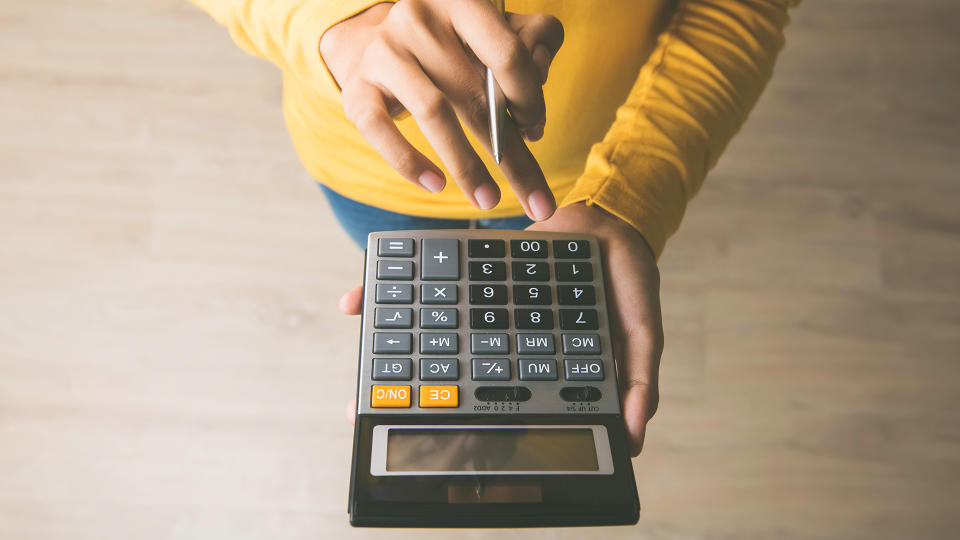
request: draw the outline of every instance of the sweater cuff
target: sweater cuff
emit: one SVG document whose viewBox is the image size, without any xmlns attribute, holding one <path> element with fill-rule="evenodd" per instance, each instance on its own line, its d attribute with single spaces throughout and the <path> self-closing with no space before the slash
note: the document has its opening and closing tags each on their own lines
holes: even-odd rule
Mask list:
<svg viewBox="0 0 960 540">
<path fill-rule="evenodd" d="M 560 206 L 583 202 L 588 205 L 595 205 L 628 223 L 644 237 L 657 259 L 663 251 L 667 238 L 677 230 L 686 206 L 687 199 L 679 172 L 673 164 L 655 156 L 643 156 L 632 159 L 630 163 L 631 178 L 627 178 L 614 164 L 596 162 L 588 164 L 587 170 L 563 200 Z"/>
</svg>

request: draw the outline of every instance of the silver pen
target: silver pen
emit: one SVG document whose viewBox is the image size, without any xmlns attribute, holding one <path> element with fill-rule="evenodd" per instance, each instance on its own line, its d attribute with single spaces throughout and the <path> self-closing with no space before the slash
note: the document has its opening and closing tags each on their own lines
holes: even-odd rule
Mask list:
<svg viewBox="0 0 960 540">
<path fill-rule="evenodd" d="M 488 106 L 491 146 L 496 163 L 500 164 L 502 157 L 503 131 L 507 118 L 505 98 L 501 88 L 495 79 L 491 69 L 487 67 L 486 72 L 485 89 Z M 494 6 L 502 16 L 505 15 L 505 0 L 491 0 Z"/>
</svg>

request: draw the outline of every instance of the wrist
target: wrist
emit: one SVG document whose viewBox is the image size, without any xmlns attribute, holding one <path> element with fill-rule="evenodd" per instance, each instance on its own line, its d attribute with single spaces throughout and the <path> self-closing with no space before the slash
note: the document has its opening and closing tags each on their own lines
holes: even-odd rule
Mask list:
<svg viewBox="0 0 960 540">
<path fill-rule="evenodd" d="M 562 221 L 570 223 L 571 227 L 567 229 L 571 232 L 588 232 L 594 234 L 600 238 L 612 238 L 642 245 L 651 258 L 655 259 L 654 252 L 644 236 L 628 222 L 596 205 L 588 205 L 582 201 L 559 208 L 550 221 L 557 217 Z"/>
<path fill-rule="evenodd" d="M 356 65 L 364 49 L 360 44 L 370 40 L 374 29 L 385 19 L 392 5 L 388 2 L 375 4 L 360 12 L 331 26 L 322 34 L 318 47 L 318 53 L 337 83 L 341 85 L 350 66 Z"/>
</svg>

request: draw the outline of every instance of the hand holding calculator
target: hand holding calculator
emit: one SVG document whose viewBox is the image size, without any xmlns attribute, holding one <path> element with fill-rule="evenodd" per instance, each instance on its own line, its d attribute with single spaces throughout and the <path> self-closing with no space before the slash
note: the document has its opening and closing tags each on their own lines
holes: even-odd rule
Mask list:
<svg viewBox="0 0 960 540">
<path fill-rule="evenodd" d="M 480 527 L 587 525 L 636 523 L 639 507 L 619 398 L 599 243 L 591 235 L 549 232 L 434 230 L 371 233 L 366 256 L 358 395 L 349 509 L 353 525 Z"/>
</svg>

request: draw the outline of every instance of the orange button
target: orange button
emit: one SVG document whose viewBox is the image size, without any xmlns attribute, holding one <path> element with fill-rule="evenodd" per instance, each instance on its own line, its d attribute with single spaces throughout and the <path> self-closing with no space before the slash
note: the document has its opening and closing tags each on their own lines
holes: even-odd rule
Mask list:
<svg viewBox="0 0 960 540">
<path fill-rule="evenodd" d="M 421 385 L 419 388 L 419 407 L 458 407 L 459 403 L 458 398 L 458 385 Z"/>
<path fill-rule="evenodd" d="M 410 407 L 411 403 L 411 387 L 408 385 L 373 385 L 371 395 L 371 407 Z"/>
</svg>

